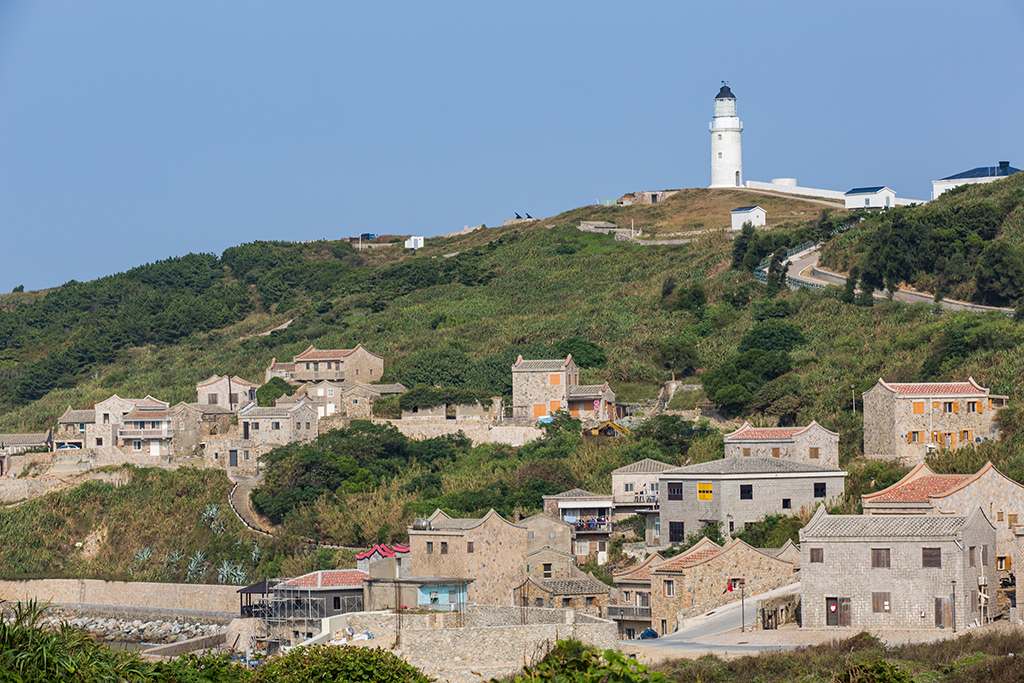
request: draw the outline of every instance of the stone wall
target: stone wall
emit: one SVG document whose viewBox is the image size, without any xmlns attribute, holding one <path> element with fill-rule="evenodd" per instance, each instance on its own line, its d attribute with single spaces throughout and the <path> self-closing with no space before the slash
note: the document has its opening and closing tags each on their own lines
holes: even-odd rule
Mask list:
<svg viewBox="0 0 1024 683">
<path fill-rule="evenodd" d="M 116 605 L 145 607 L 157 610 L 161 608 L 212 611 L 237 612 L 239 608 L 238 586 L 106 581 L 87 579 L 41 579 L 20 581 L 0 581 L 0 600 L 17 601 L 37 600 L 61 603 L 85 603 L 95 605 Z"/>
<path fill-rule="evenodd" d="M 257 476 L 259 469 L 259 457 L 270 450 L 272 446 L 257 443 L 250 439 L 243 439 L 237 434 L 230 436 L 217 435 L 208 437 L 203 454 L 205 467 L 223 469 L 229 472 L 249 476 Z M 235 451 L 237 466 L 230 466 L 230 451 Z"/>
<path fill-rule="evenodd" d="M 754 626 L 754 630 L 762 630 L 767 626 L 772 629 L 791 623 L 799 623 L 800 597 L 799 593 L 792 593 L 758 601 Z"/>
<path fill-rule="evenodd" d="M 502 444 L 517 446 L 539 439 L 543 436 L 543 431 L 533 426 L 494 425 L 486 421 L 476 420 L 419 419 L 413 420 L 397 420 L 374 418 L 375 423 L 394 425 L 401 433 L 410 438 L 420 440 L 461 432 L 476 445 L 487 443 Z"/>
<path fill-rule="evenodd" d="M 826 469 L 839 469 L 839 436 L 818 425 L 801 434 L 796 434 L 790 439 L 780 439 L 776 440 L 762 439 L 757 440 L 749 439 L 726 440 L 724 446 L 724 457 L 775 457 L 772 450 L 778 448 L 780 458 Z M 818 458 L 811 458 L 811 448 L 818 448 Z"/>
</svg>

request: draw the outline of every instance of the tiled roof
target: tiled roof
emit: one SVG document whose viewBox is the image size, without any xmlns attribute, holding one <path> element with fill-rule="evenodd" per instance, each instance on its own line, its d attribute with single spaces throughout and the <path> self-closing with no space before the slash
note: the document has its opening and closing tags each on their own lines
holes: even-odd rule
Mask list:
<svg viewBox="0 0 1024 683">
<path fill-rule="evenodd" d="M 637 462 L 613 470 L 612 474 L 641 473 L 658 473 L 675 468 L 676 466 L 649 458 L 646 458 Z"/>
<path fill-rule="evenodd" d="M 575 488 L 555 495 L 542 496 L 547 499 L 597 498 L 610 498 L 610 495 L 600 494 L 593 493 L 579 488 Z"/>
<path fill-rule="evenodd" d="M 546 371 L 553 372 L 565 370 L 568 366 L 572 358 L 570 354 L 566 359 L 532 360 L 525 360 L 520 356 L 512 367 L 513 371 Z"/>
<path fill-rule="evenodd" d="M 722 552 L 723 548 L 718 546 L 709 540 L 703 539 L 701 542 L 681 554 L 655 566 L 649 570 L 658 572 L 667 571 L 671 572 L 678 571 L 691 567 L 704 561 Z"/>
<path fill-rule="evenodd" d="M 58 424 L 70 424 L 91 423 L 95 422 L 95 409 L 83 410 L 73 410 L 69 407 L 58 419 Z"/>
<path fill-rule="evenodd" d="M 307 361 L 331 360 L 348 357 L 360 349 L 371 355 L 381 358 L 383 358 L 367 350 L 359 344 L 355 348 L 351 349 L 318 350 L 312 345 L 305 351 L 298 355 L 294 356 L 294 362 Z"/>
<path fill-rule="evenodd" d="M 139 399 L 130 399 L 132 398 L 121 399 L 133 405 L 137 408 L 152 407 L 162 407 L 164 408 L 169 407 L 169 403 L 162 401 L 151 396 L 147 395 L 145 398 Z"/>
<path fill-rule="evenodd" d="M 369 577 L 368 573 L 350 568 L 349 570 L 323 570 L 310 573 L 290 580 L 277 585 L 274 589 L 287 588 L 298 588 L 319 589 L 357 587 L 362 586 L 363 580 Z"/>
<path fill-rule="evenodd" d="M 765 457 L 734 457 L 725 459 L 720 459 L 698 464 L 666 470 L 663 474 L 670 475 L 708 475 L 790 473 L 819 472 L 830 474 L 840 473 L 840 470 L 832 470 L 784 459 Z"/>
<path fill-rule="evenodd" d="M 197 384 L 197 388 L 213 384 L 225 378 L 229 380 L 230 384 L 244 387 L 259 388 L 260 385 L 248 381 L 236 376 L 229 377 L 225 376 L 212 375 L 211 377 Z"/>
<path fill-rule="evenodd" d="M 510 525 L 512 525 L 491 508 L 482 518 L 451 518 L 439 509 L 428 518 L 433 529 L 442 530 L 466 530 L 473 529 L 483 524 L 489 517 L 494 516 Z"/>
<path fill-rule="evenodd" d="M 634 582 L 650 580 L 652 569 L 664 561 L 660 554 L 656 553 L 647 558 L 637 566 L 630 568 L 623 572 L 614 574 L 615 582 L 625 581 Z"/>
<path fill-rule="evenodd" d="M 405 386 L 399 383 L 395 383 L 393 384 L 372 384 L 366 385 L 368 388 L 382 395 L 389 394 L 398 394 L 403 393 L 408 390 Z"/>
<path fill-rule="evenodd" d="M 277 417 L 290 418 L 292 412 L 296 410 L 300 404 L 307 405 L 301 401 L 292 405 L 268 407 L 259 407 L 254 402 L 239 410 L 239 415 L 245 418 Z"/>
<path fill-rule="evenodd" d="M 290 372 L 295 370 L 295 362 L 280 362 L 273 358 L 271 365 L 271 370 L 279 370 L 286 371 Z"/>
<path fill-rule="evenodd" d="M 50 438 L 50 432 L 43 433 L 17 434 L 0 434 L 0 446 L 28 446 L 43 445 L 47 444 Z"/>
<path fill-rule="evenodd" d="M 865 502 L 876 503 L 927 503 L 931 496 L 939 495 L 959 486 L 971 479 L 975 475 L 933 475 L 929 476 L 923 476 L 905 483 L 898 483 L 878 493 L 864 496 Z"/>
<path fill-rule="evenodd" d="M 875 187 L 870 187 L 854 188 L 849 191 L 845 193 L 845 195 L 868 194 L 876 193 L 883 189 L 886 189 L 885 186 L 873 186 Z"/>
<path fill-rule="evenodd" d="M 915 515 L 830 515 L 824 514 L 819 518 L 811 521 L 803 531 L 803 535 L 808 538 L 907 537 L 942 537 L 951 536 L 963 529 L 969 519 L 963 516 Z"/>
<path fill-rule="evenodd" d="M 168 419 L 168 408 L 141 408 L 137 407 L 122 418 L 125 421 L 163 420 Z"/>
<path fill-rule="evenodd" d="M 409 553 L 409 547 L 396 544 L 390 547 L 385 544 L 378 544 L 366 551 L 356 554 L 355 558 L 358 560 L 372 556 L 374 553 L 378 553 L 384 557 L 394 557 L 398 553 Z"/>
<path fill-rule="evenodd" d="M 965 382 L 925 383 L 887 383 L 879 378 L 878 384 L 900 396 L 967 396 L 987 394 L 989 389 L 981 386 L 971 377 Z"/>
<path fill-rule="evenodd" d="M 809 425 L 801 427 L 782 427 L 760 428 L 754 427 L 746 422 L 737 430 L 723 436 L 727 440 L 763 440 L 767 441 L 782 440 L 787 440 L 816 426 L 831 434 L 837 434 L 821 427 L 816 421 L 812 421 Z"/>
<path fill-rule="evenodd" d="M 534 581 L 543 589 L 555 595 L 584 595 L 605 594 L 609 592 L 609 586 L 588 576 L 574 579 L 543 579 Z"/>
<path fill-rule="evenodd" d="M 608 388 L 607 383 L 602 385 L 572 385 L 568 387 L 568 396 L 574 398 L 600 398 Z"/>
</svg>

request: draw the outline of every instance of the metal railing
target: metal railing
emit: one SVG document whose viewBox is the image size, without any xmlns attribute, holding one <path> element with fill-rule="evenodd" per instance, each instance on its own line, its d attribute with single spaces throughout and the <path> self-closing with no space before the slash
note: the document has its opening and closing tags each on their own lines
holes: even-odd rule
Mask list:
<svg viewBox="0 0 1024 683">
<path fill-rule="evenodd" d="M 643 621 L 651 619 L 651 607 L 625 606 L 620 606 L 610 605 L 606 607 L 606 617 L 613 620 L 618 620 Z"/>
<path fill-rule="evenodd" d="M 168 429 L 119 429 L 118 434 L 119 438 L 172 438 L 172 430 Z"/>
</svg>

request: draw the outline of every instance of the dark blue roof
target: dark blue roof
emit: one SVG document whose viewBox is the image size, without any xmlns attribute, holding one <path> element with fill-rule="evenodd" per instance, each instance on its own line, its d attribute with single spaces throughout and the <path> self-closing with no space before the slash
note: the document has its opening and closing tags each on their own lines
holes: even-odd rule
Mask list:
<svg viewBox="0 0 1024 683">
<path fill-rule="evenodd" d="M 886 188 L 884 186 L 877 186 L 873 187 L 854 188 L 844 194 L 846 195 L 865 194 L 876 193 L 881 190 Z"/>
<path fill-rule="evenodd" d="M 1005 177 L 1020 172 L 1020 169 L 1011 167 L 1008 165 L 1003 165 L 987 167 L 980 167 L 976 168 L 941 179 L 943 180 L 970 179 L 988 177 Z"/>
<path fill-rule="evenodd" d="M 736 212 L 747 211 L 757 208 L 762 208 L 756 205 L 752 205 L 754 206 L 750 206 L 738 207 L 732 210 L 732 212 Z"/>
<path fill-rule="evenodd" d="M 734 95 L 730 89 L 728 85 L 723 85 L 720 90 L 714 99 L 736 99 Z"/>
</svg>

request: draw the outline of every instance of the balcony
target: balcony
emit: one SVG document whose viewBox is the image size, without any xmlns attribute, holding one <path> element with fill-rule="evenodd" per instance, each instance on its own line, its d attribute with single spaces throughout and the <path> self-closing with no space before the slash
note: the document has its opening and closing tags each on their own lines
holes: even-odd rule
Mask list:
<svg viewBox="0 0 1024 683">
<path fill-rule="evenodd" d="M 606 614 L 607 618 L 618 621 L 650 621 L 651 617 L 651 607 L 624 606 L 610 605 L 606 607 Z"/>
<path fill-rule="evenodd" d="M 606 533 L 612 531 L 612 526 L 606 518 L 596 518 L 598 519 L 580 520 L 574 522 L 574 528 L 576 533 Z"/>
<path fill-rule="evenodd" d="M 118 429 L 118 437 L 122 439 L 170 439 L 172 436 L 172 430 L 168 429 Z"/>
<path fill-rule="evenodd" d="M 656 493 L 641 494 L 641 493 L 616 494 L 613 499 L 616 506 L 647 506 L 657 509 L 659 506 L 659 495 Z"/>
</svg>

